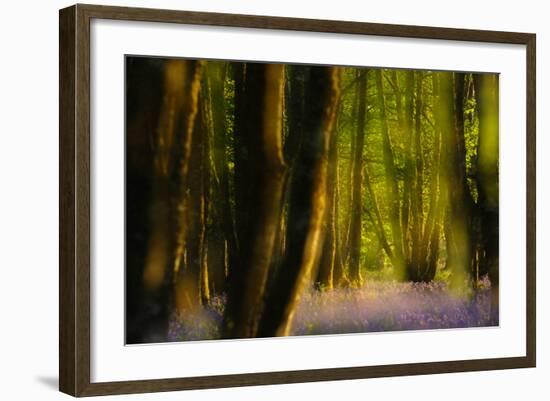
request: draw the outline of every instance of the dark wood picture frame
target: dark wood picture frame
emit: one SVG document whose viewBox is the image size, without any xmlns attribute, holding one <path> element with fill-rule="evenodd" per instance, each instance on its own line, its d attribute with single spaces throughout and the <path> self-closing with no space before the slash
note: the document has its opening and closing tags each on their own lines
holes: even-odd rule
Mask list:
<svg viewBox="0 0 550 401">
<path fill-rule="evenodd" d="M 75 396 L 85 396 L 241 386 L 351 379 L 534 367 L 536 363 L 536 293 L 535 240 L 536 200 L 535 175 L 536 143 L 535 132 L 536 110 L 536 34 L 380 24 L 244 15 L 86 5 L 79 4 L 60 10 L 59 22 L 60 36 L 60 173 L 60 214 L 59 373 L 59 387 L 62 392 Z M 147 380 L 91 383 L 90 376 L 90 115 L 90 21 L 95 18 L 105 19 L 286 30 L 448 40 L 526 45 L 527 97 L 527 117 L 526 121 L 527 163 L 526 292 L 526 356 L 517 357 L 338 368 Z"/>
</svg>

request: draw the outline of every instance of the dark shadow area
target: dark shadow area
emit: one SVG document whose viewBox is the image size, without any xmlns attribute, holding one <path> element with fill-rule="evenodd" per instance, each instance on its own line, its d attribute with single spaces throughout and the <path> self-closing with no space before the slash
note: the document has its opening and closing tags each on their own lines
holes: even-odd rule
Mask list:
<svg viewBox="0 0 550 401">
<path fill-rule="evenodd" d="M 40 383 L 49 389 L 57 391 L 59 386 L 59 382 L 58 377 L 46 376 L 36 377 L 36 381 Z"/>
</svg>

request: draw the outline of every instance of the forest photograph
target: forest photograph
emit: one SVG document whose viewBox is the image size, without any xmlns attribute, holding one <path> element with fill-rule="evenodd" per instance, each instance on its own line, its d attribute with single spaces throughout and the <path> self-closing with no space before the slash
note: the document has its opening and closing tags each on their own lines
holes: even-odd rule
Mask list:
<svg viewBox="0 0 550 401">
<path fill-rule="evenodd" d="M 126 344 L 425 330 L 499 326 L 499 74 L 493 73 L 274 63 L 125 56 L 125 254 Z"/>
</svg>

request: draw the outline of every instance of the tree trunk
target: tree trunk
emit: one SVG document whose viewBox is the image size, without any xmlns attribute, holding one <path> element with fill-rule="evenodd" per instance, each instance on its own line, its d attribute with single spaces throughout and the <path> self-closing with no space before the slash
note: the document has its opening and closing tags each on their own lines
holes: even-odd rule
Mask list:
<svg viewBox="0 0 550 401">
<path fill-rule="evenodd" d="M 206 182 L 206 168 L 204 160 L 208 145 L 208 135 L 205 125 L 205 117 L 204 102 L 199 100 L 199 109 L 196 119 L 189 164 L 189 174 L 185 201 L 186 209 L 185 228 L 186 232 L 185 249 L 184 253 L 176 271 L 175 288 L 175 302 L 176 312 L 181 316 L 195 312 L 202 301 L 208 301 L 208 291 L 202 287 L 206 283 L 204 269 L 206 263 L 204 259 L 205 251 L 206 218 L 208 198 Z"/>
<path fill-rule="evenodd" d="M 171 289 L 174 269 L 179 267 L 186 240 L 186 226 L 185 222 L 186 206 L 186 193 L 189 161 L 191 152 L 192 139 L 198 107 L 198 100 L 202 62 L 170 60 L 165 63 L 165 93 L 155 142 L 154 155 L 152 199 L 149 215 L 151 229 L 143 276 L 145 293 L 158 300 L 156 323 L 150 329 L 158 335 L 165 336 L 172 305 Z"/>
<path fill-rule="evenodd" d="M 414 182 L 414 192 L 411 197 L 412 199 L 412 236 L 411 261 L 408 267 L 408 276 L 411 281 L 421 281 L 425 267 L 425 261 L 423 258 L 423 249 L 424 245 L 422 238 L 424 218 L 423 207 L 423 191 L 424 167 L 422 141 L 422 127 L 421 123 L 422 113 L 422 80 L 420 74 L 417 74 L 416 81 L 415 116 L 414 139 L 414 155 L 415 159 Z"/>
<path fill-rule="evenodd" d="M 203 305 L 207 305 L 210 300 L 210 287 L 208 257 L 209 247 L 207 232 L 212 202 L 211 169 L 211 131 L 207 126 L 207 109 L 203 107 L 202 113 L 203 134 L 201 160 L 200 167 L 202 200 L 201 204 L 202 210 L 200 225 L 200 249 L 199 291 L 200 301 Z M 222 267 L 222 264 L 218 269 Z"/>
<path fill-rule="evenodd" d="M 392 146 L 389 131 L 382 78 L 383 73 L 379 68 L 375 72 L 378 102 L 379 108 L 379 117 L 381 125 L 383 144 L 383 159 L 385 171 L 385 178 L 386 190 L 390 213 L 390 221 L 394 247 L 393 251 L 394 255 L 394 267 L 397 277 L 402 280 L 405 276 L 404 265 L 403 243 L 402 239 L 403 237 L 402 228 L 400 222 L 400 210 L 399 195 L 397 177 Z"/>
<path fill-rule="evenodd" d="M 461 183 L 462 172 L 460 166 L 459 132 L 462 110 L 457 110 L 456 103 L 456 89 L 452 73 L 440 73 L 441 114 L 442 132 L 444 139 L 446 159 L 445 163 L 447 188 L 448 192 L 448 215 L 446 232 L 447 246 L 447 265 L 451 272 L 451 287 L 457 289 L 463 288 L 470 269 L 470 238 L 468 230 L 468 217 L 464 203 L 464 189 Z"/>
<path fill-rule="evenodd" d="M 478 174 L 479 205 L 482 225 L 482 245 L 485 255 L 484 262 L 491 282 L 492 308 L 492 318 L 498 322 L 499 308 L 499 191 L 498 181 L 499 127 L 499 105 L 498 101 L 499 91 L 498 76 L 493 74 L 475 74 L 474 78 L 477 106 L 479 117 L 479 137 L 477 166 Z"/>
<path fill-rule="evenodd" d="M 337 207 L 336 200 L 336 189 L 338 185 L 337 176 L 338 161 L 337 156 L 337 136 L 335 131 L 331 138 L 328 160 L 327 195 L 327 210 L 323 228 L 325 232 L 323 246 L 316 282 L 320 288 L 329 290 L 333 288 L 334 284 L 334 267 L 336 262 L 337 250 L 339 246 L 336 234 Z"/>
<path fill-rule="evenodd" d="M 243 78 L 244 93 L 239 94 L 244 98 L 236 99 L 236 103 L 241 102 L 244 107 L 236 109 L 236 118 L 235 134 L 244 148 L 239 150 L 247 157 L 240 159 L 236 169 L 246 169 L 246 180 L 240 190 L 246 192 L 237 196 L 241 201 L 254 206 L 244 210 L 239 210 L 240 217 L 249 216 L 245 221 L 241 221 L 239 240 L 240 262 L 230 273 L 230 286 L 223 326 L 224 338 L 256 337 L 266 281 L 271 263 L 275 240 L 279 224 L 285 169 L 282 144 L 282 114 L 284 81 L 283 76 L 284 66 L 279 64 L 251 64 L 246 65 Z M 243 207 L 242 203 L 237 207 Z"/>
<path fill-rule="evenodd" d="M 347 212 L 345 217 L 342 237 L 343 235 L 342 258 L 344 265 L 347 265 L 349 261 L 350 251 L 351 227 L 353 204 L 353 198 L 352 194 L 353 190 L 352 186 L 354 174 L 354 156 L 356 152 L 356 135 L 350 134 L 351 139 L 350 144 L 349 162 L 347 166 L 347 175 L 346 173 L 347 185 L 345 203 L 347 207 Z M 356 77 L 351 87 L 355 86 L 356 88 L 354 95 L 352 108 L 351 111 L 351 117 L 352 121 L 357 121 L 358 116 L 359 90 L 359 81 L 363 78 L 363 74 L 356 74 Z"/>
<path fill-rule="evenodd" d="M 422 281 L 428 282 L 434 279 L 436 272 L 439 251 L 440 229 L 442 202 L 443 198 L 441 188 L 441 132 L 439 111 L 437 105 L 439 102 L 439 90 L 438 85 L 437 76 L 434 72 L 432 75 L 432 104 L 435 106 L 433 112 L 435 121 L 434 126 L 434 137 L 432 163 L 430 182 L 428 214 L 426 220 L 422 237 L 422 253 L 421 260 L 425 262 L 425 269 L 422 277 Z"/>
<path fill-rule="evenodd" d="M 340 178 L 338 137 L 335 137 L 335 156 L 335 165 L 334 169 L 335 175 L 333 207 L 334 238 L 335 248 L 333 270 L 333 286 L 336 287 L 348 286 L 348 280 L 347 275 L 344 269 L 343 250 L 343 237 L 341 230 L 339 208 L 341 196 L 340 195 L 340 187 L 341 183 Z M 341 131 L 341 120 L 337 118 L 336 124 L 335 135 L 339 135 Z M 339 114 L 342 113 L 343 107 L 343 101 L 340 101 L 339 108 Z M 340 100 L 344 94 L 340 92 Z"/>
<path fill-rule="evenodd" d="M 475 237 L 473 229 L 475 225 L 474 216 L 475 203 L 470 191 L 467 180 L 467 165 L 466 144 L 464 118 L 465 80 L 466 77 L 464 73 L 455 73 L 455 98 L 457 145 L 459 194 L 461 207 L 460 211 L 466 224 L 466 240 L 464 244 L 466 248 L 464 254 L 467 265 L 467 274 L 476 285 L 475 278 Z"/>
<path fill-rule="evenodd" d="M 281 208 L 282 212 L 282 216 L 279 229 L 277 233 L 275 255 L 273 259 L 273 267 L 270 274 L 270 279 L 280 264 L 285 251 L 285 235 L 288 210 L 288 202 L 293 169 L 297 155 L 301 145 L 303 131 L 305 99 L 305 87 L 309 74 L 309 68 L 305 66 L 294 66 L 290 65 L 286 67 L 285 109 L 286 115 L 285 135 L 283 147 L 285 163 L 287 167 L 286 173 L 284 177 L 284 189 Z"/>
<path fill-rule="evenodd" d="M 368 70 L 357 72 L 361 75 L 358 85 L 358 98 L 357 129 L 355 139 L 355 146 L 353 156 L 353 170 L 351 186 L 351 210 L 349 250 L 350 254 L 349 261 L 349 278 L 352 285 L 359 287 L 363 284 L 360 272 L 361 230 L 362 232 L 362 209 L 363 205 L 362 194 L 363 170 L 363 153 L 365 132 L 366 110 L 366 98 L 367 78 Z"/>
<path fill-rule="evenodd" d="M 403 194 L 403 198 L 401 210 L 401 223 L 403 238 L 403 257 L 405 265 L 409 265 L 412 261 L 411 248 L 412 237 L 410 231 L 411 199 L 414 175 L 413 153 L 412 148 L 414 108 L 414 92 L 415 80 L 414 71 L 410 70 L 406 71 L 405 90 L 405 115 L 403 118 L 403 129 L 405 139 L 404 144 L 405 153 L 404 158 L 404 171 Z M 404 271 L 401 278 L 405 278 L 405 273 Z"/>
<path fill-rule="evenodd" d="M 301 295 L 310 281 L 310 274 L 317 263 L 322 243 L 322 228 L 327 206 L 327 175 L 329 146 L 338 108 L 340 89 L 340 70 L 336 68 L 312 67 L 306 98 L 306 110 L 304 124 L 304 135 L 301 148 L 297 158 L 292 184 L 288 222 L 285 258 L 274 279 L 273 285 L 269 290 L 260 330 L 260 336 L 283 336 L 289 334 L 295 308 Z"/>
<path fill-rule="evenodd" d="M 392 263 L 394 263 L 394 254 L 389 244 L 385 231 L 382 216 L 379 207 L 377 197 L 371 182 L 368 163 L 367 163 L 364 170 L 365 176 L 365 184 L 368 193 L 371 200 L 372 206 L 374 213 L 374 217 L 370 214 L 370 218 L 375 229 L 376 234 L 379 241 L 386 254 Z"/>
</svg>

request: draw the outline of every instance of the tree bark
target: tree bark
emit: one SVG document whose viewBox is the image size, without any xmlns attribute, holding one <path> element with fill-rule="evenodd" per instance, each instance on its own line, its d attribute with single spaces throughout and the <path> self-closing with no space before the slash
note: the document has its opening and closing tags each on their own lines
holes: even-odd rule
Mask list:
<svg viewBox="0 0 550 401">
<path fill-rule="evenodd" d="M 195 312 L 203 300 L 207 302 L 208 291 L 204 295 L 203 281 L 205 264 L 205 242 L 207 203 L 206 168 L 204 160 L 208 144 L 208 133 L 205 126 L 205 115 L 204 104 L 199 97 L 199 108 L 194 129 L 189 165 L 189 174 L 188 178 L 185 203 L 186 207 L 185 226 L 186 233 L 184 254 L 176 270 L 175 287 L 175 303 L 176 311 L 181 317 Z"/>
<path fill-rule="evenodd" d="M 332 136 L 328 155 L 327 200 L 327 210 L 323 228 L 325 232 L 322 252 L 316 281 L 320 288 L 328 290 L 334 288 L 334 273 L 338 247 L 339 249 L 338 238 L 336 235 L 337 206 L 336 189 L 339 184 L 337 180 L 338 177 L 337 172 L 338 165 L 337 150 L 337 136 L 335 131 Z"/>
<path fill-rule="evenodd" d="M 446 223 L 447 257 L 447 265 L 451 272 L 451 287 L 460 290 L 464 285 L 469 273 L 470 259 L 470 239 L 468 229 L 468 218 L 464 204 L 463 186 L 461 185 L 460 152 L 458 139 L 459 135 L 460 115 L 464 110 L 457 110 L 456 103 L 456 90 L 453 73 L 440 73 L 441 114 L 442 132 L 444 139 L 446 160 L 444 164 L 445 168 L 448 194 L 448 215 Z"/>
<path fill-rule="evenodd" d="M 404 145 L 405 152 L 404 159 L 404 170 L 403 197 L 401 209 L 401 224 L 403 236 L 403 258 L 405 264 L 410 264 L 412 259 L 411 250 L 411 243 L 412 239 L 410 233 L 411 198 L 414 175 L 413 155 L 412 148 L 414 108 L 414 92 L 415 80 L 414 71 L 406 71 L 405 88 L 405 115 L 403 118 L 403 129 L 405 138 Z M 401 278 L 405 278 L 404 271 Z"/>
<path fill-rule="evenodd" d="M 385 231 L 382 216 L 379 207 L 377 197 L 371 182 L 368 163 L 367 163 L 364 170 L 365 176 L 365 184 L 372 204 L 372 208 L 374 212 L 374 217 L 371 219 L 377 235 L 379 241 L 386 254 L 392 263 L 394 262 L 394 254 L 389 244 Z"/>
<path fill-rule="evenodd" d="M 414 139 L 414 155 L 415 159 L 414 182 L 414 192 L 412 195 L 412 243 L 411 260 L 408 266 L 408 276 L 411 281 L 422 281 L 425 265 L 423 257 L 423 249 L 425 244 L 422 241 L 423 225 L 424 221 L 423 204 L 423 193 L 424 167 L 422 141 L 422 127 L 421 123 L 422 115 L 422 80 L 420 74 L 417 74 L 416 81 L 415 116 Z"/>
<path fill-rule="evenodd" d="M 477 168 L 479 197 L 478 202 L 480 210 L 482 226 L 482 245 L 485 255 L 484 262 L 486 266 L 484 267 L 489 273 L 489 278 L 491 282 L 492 308 L 492 318 L 498 322 L 499 308 L 499 211 L 498 159 L 499 149 L 499 87 L 498 76 L 494 74 L 475 74 L 474 78 L 477 106 L 479 117 L 479 138 Z"/>
<path fill-rule="evenodd" d="M 403 234 L 400 219 L 400 211 L 399 194 L 397 180 L 397 175 L 388 124 L 382 78 L 382 71 L 378 68 L 375 73 L 379 111 L 379 117 L 381 126 L 383 143 L 383 159 L 385 171 L 385 178 L 386 190 L 390 213 L 390 221 L 394 247 L 393 251 L 394 255 L 394 267 L 396 275 L 399 279 L 405 278 L 405 268 L 403 246 Z"/>
<path fill-rule="evenodd" d="M 434 138 L 432 164 L 430 181 L 428 213 L 422 237 L 423 246 L 421 259 L 425 261 L 426 267 L 421 281 L 429 282 L 434 279 L 436 273 L 439 250 L 440 230 L 441 213 L 443 197 L 441 187 L 441 132 L 439 111 L 437 105 L 439 102 L 439 91 L 436 73 L 432 73 L 432 103 L 434 106 Z"/>
<path fill-rule="evenodd" d="M 317 263 L 322 243 L 322 227 L 327 205 L 327 175 L 329 146 L 338 108 L 340 89 L 340 70 L 336 68 L 320 67 L 312 67 L 306 98 L 306 109 L 304 125 L 304 135 L 301 148 L 296 163 L 292 184 L 288 222 L 285 258 L 268 293 L 259 336 L 283 336 L 289 334 L 295 309 L 301 295 L 310 281 L 310 274 Z"/>
<path fill-rule="evenodd" d="M 351 186 L 351 194 L 350 232 L 349 249 L 350 254 L 349 261 L 349 278 L 352 285 L 359 287 L 362 285 L 362 278 L 360 272 L 361 230 L 362 232 L 362 208 L 363 156 L 366 115 L 366 99 L 367 77 L 368 71 L 366 70 L 357 73 L 361 75 L 358 84 L 358 98 L 357 127 L 353 157 L 353 170 Z"/>
<path fill-rule="evenodd" d="M 235 117 L 239 123 L 234 127 L 242 130 L 235 132 L 244 147 L 243 152 L 247 157 L 240 160 L 237 169 L 246 169 L 246 180 L 240 190 L 248 190 L 239 198 L 251 207 L 246 210 L 239 210 L 240 216 L 249 215 L 248 219 L 241 221 L 239 241 L 240 263 L 230 273 L 230 285 L 223 327 L 224 337 L 231 338 L 256 337 L 262 307 L 264 290 L 271 262 L 277 230 L 279 225 L 281 200 L 283 193 L 285 166 L 283 159 L 282 136 L 282 115 L 284 79 L 284 66 L 279 64 L 254 64 L 248 63 L 244 72 L 244 98 L 235 101 L 242 101 L 242 107 L 235 112 L 244 114 Z"/>
</svg>

